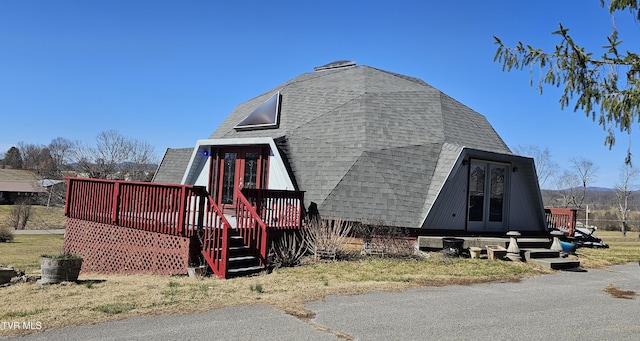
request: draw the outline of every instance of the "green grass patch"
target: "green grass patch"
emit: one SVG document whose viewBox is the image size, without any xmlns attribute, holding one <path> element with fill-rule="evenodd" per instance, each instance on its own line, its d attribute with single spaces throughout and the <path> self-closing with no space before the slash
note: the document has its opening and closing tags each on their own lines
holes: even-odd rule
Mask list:
<svg viewBox="0 0 640 341">
<path fill-rule="evenodd" d="M 64 235 L 42 234 L 44 235 L 14 235 L 14 241 L 6 243 L 0 243 L 0 255 L 2 255 L 0 261 L 4 265 L 11 265 L 20 270 L 24 271 L 28 274 L 39 273 L 40 269 L 40 258 L 42 254 L 58 254 L 62 252 L 64 241 Z"/>
<path fill-rule="evenodd" d="M 15 311 L 7 312 L 0 317 L 5 318 L 18 318 L 31 316 L 43 313 L 49 310 L 50 309 L 44 308 L 38 308 L 40 309 L 29 310 Z"/>
<path fill-rule="evenodd" d="M 136 308 L 134 303 L 120 302 L 116 302 L 118 303 L 113 303 L 96 306 L 91 310 L 101 312 L 112 315 L 124 313 L 128 312 Z"/>
<path fill-rule="evenodd" d="M 602 249 L 580 248 L 576 251 L 579 259 L 584 267 L 595 268 L 601 268 L 614 265 L 626 264 L 632 262 L 638 262 L 640 259 L 640 239 L 637 232 L 633 232 L 627 233 L 626 237 L 622 237 L 620 232 L 614 231 L 597 231 L 595 234 L 611 247 L 607 249 Z"/>
<path fill-rule="evenodd" d="M 259 283 L 255 284 L 250 284 L 250 290 L 253 292 L 259 293 L 263 293 L 264 291 L 263 285 Z"/>
</svg>

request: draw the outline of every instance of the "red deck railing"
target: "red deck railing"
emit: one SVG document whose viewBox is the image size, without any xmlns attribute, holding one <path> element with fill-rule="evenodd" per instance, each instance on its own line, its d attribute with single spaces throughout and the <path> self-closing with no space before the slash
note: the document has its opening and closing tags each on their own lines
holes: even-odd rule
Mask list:
<svg viewBox="0 0 640 341">
<path fill-rule="evenodd" d="M 548 229 L 549 228 L 553 228 L 565 231 L 565 234 L 570 236 L 573 235 L 576 225 L 576 215 L 577 209 L 563 208 L 545 208 L 545 216 Z"/>
<path fill-rule="evenodd" d="M 203 186 L 135 182 L 79 178 L 67 178 L 67 201 L 65 207 L 65 216 L 72 218 L 185 237 L 198 237 L 202 248 L 201 252 L 216 275 L 223 278 L 228 278 L 228 249 L 230 229 L 234 228 Z M 265 265 L 269 246 L 268 231 L 274 229 L 279 230 L 301 228 L 304 211 L 303 204 L 303 192 L 270 190 L 256 190 L 245 189 L 237 192 L 236 213 L 236 229 L 238 233 Z"/>
<path fill-rule="evenodd" d="M 248 202 L 255 210 L 260 217 L 270 229 L 282 230 L 293 229 L 298 229 L 302 226 L 302 222 L 304 217 L 304 191 L 277 190 L 259 189 L 251 189 L 243 188 L 241 192 Z"/>
<path fill-rule="evenodd" d="M 240 191 L 236 191 L 236 230 L 250 249 L 254 250 L 256 256 L 260 259 L 261 265 L 266 265 L 269 245 L 268 246 L 267 226 L 250 202 Z"/>
<path fill-rule="evenodd" d="M 202 226 L 201 238 L 202 248 L 201 252 L 214 273 L 221 278 L 228 278 L 228 249 L 231 225 L 214 201 L 204 188 L 200 188 L 197 190 L 204 200 L 199 201 L 199 212 L 201 212 L 197 226 Z"/>
<path fill-rule="evenodd" d="M 197 186 L 164 184 L 78 178 L 67 178 L 67 201 L 65 207 L 65 216 L 72 218 L 111 224 L 143 230 L 188 237 L 193 235 L 197 218 L 197 212 L 195 208 L 198 204 L 200 194 L 195 193 L 200 190 Z"/>
</svg>

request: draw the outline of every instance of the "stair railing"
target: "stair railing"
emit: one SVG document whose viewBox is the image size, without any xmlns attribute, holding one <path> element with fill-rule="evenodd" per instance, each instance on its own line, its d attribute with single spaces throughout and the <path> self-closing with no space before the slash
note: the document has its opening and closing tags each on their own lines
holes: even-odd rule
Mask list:
<svg viewBox="0 0 640 341">
<path fill-rule="evenodd" d="M 265 223 L 260 217 L 254 208 L 243 194 L 240 188 L 236 188 L 236 229 L 246 244 L 255 254 L 260 260 L 261 265 L 264 266 L 268 263 L 267 256 L 269 244 L 268 243 L 267 227 Z"/>
<path fill-rule="evenodd" d="M 214 273 L 220 278 L 228 278 L 228 251 L 231 225 L 215 202 L 205 190 L 200 197 L 199 209 L 201 214 L 199 216 L 199 225 L 202 226 L 202 253 Z"/>
</svg>

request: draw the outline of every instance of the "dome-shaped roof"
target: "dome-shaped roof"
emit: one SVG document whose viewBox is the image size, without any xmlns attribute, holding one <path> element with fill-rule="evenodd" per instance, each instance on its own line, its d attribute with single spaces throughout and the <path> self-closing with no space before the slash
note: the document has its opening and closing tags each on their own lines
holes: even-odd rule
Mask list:
<svg viewBox="0 0 640 341">
<path fill-rule="evenodd" d="M 510 153 L 509 149 L 484 117 L 421 80 L 365 66 L 357 66 L 344 62 L 343 66 L 323 68 L 315 72 L 303 74 L 257 97 L 239 105 L 209 138 L 273 137 L 279 142 L 300 190 L 304 190 L 307 203 L 313 201 L 319 205 L 321 214 L 351 220 L 379 222 L 400 226 L 417 226 L 423 218 L 423 209 L 430 193 L 435 193 L 433 185 L 441 187 L 446 175 L 437 173 L 452 168 L 438 163 L 443 153 L 449 155 L 446 162 L 455 163 L 454 156 L 464 147 L 500 153 Z M 279 125 L 270 129 L 233 129 L 276 93 L 280 93 Z"/>
</svg>

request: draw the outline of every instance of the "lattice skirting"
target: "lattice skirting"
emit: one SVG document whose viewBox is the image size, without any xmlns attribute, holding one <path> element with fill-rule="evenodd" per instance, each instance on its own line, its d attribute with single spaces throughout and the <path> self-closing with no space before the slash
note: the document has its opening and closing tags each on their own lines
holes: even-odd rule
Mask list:
<svg viewBox="0 0 640 341">
<path fill-rule="evenodd" d="M 64 248 L 65 252 L 80 254 L 84 259 L 81 271 L 86 272 L 109 273 L 151 273 L 167 275 L 186 274 L 189 261 L 189 238 L 174 236 L 128 228 L 107 224 L 68 218 L 65 235 Z"/>
</svg>

